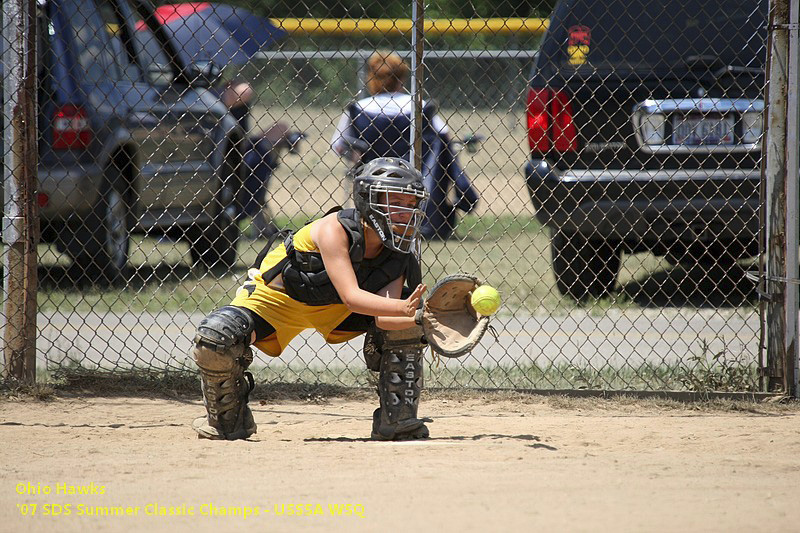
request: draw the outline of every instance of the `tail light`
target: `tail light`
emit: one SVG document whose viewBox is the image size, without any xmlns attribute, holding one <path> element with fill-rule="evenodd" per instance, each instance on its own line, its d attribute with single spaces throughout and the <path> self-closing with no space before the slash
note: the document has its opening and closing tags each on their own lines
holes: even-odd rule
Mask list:
<svg viewBox="0 0 800 533">
<path fill-rule="evenodd" d="M 87 115 L 84 109 L 78 106 L 72 105 L 63 105 L 56 110 L 53 123 L 53 149 L 83 149 L 88 147 L 91 141 L 92 136 Z"/>
<path fill-rule="evenodd" d="M 550 91 L 547 89 L 530 89 L 528 94 L 527 107 L 528 137 L 530 149 L 535 152 L 547 152 L 550 148 L 550 141 L 548 133 L 549 125 L 548 105 L 550 98 Z"/>
<path fill-rule="evenodd" d="M 564 91 L 548 89 L 533 89 L 529 89 L 527 104 L 528 138 L 531 151 L 543 153 L 548 151 L 552 148 L 559 152 L 577 151 L 577 130 L 573 118 L 572 106 L 567 95 Z"/>
</svg>

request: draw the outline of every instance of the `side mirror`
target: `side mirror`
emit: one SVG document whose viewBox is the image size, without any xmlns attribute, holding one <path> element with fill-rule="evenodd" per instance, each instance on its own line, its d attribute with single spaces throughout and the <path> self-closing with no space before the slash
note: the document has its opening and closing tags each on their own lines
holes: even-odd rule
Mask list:
<svg viewBox="0 0 800 533">
<path fill-rule="evenodd" d="M 146 66 L 146 75 L 149 82 L 155 85 L 170 85 L 174 79 L 174 74 L 170 65 L 157 63 L 153 63 Z"/>
<path fill-rule="evenodd" d="M 200 87 L 212 87 L 219 81 L 221 74 L 221 70 L 219 66 L 212 61 L 196 61 L 185 68 L 182 78 L 190 85 Z"/>
</svg>

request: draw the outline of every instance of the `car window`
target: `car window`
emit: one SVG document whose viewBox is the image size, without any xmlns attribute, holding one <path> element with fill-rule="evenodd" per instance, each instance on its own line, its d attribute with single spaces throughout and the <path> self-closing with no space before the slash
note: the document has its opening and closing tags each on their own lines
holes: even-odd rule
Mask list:
<svg viewBox="0 0 800 533">
<path fill-rule="evenodd" d="M 130 46 L 126 46 L 130 40 L 129 35 L 130 31 L 125 24 L 125 20 L 119 10 L 119 6 L 115 4 L 115 0 L 96 0 L 100 15 L 109 38 L 110 45 L 114 53 L 115 59 L 118 63 L 123 73 L 125 79 L 129 81 L 137 81 L 141 79 L 139 67 L 136 63 L 134 58 L 135 50 Z"/>
<path fill-rule="evenodd" d="M 114 47 L 111 43 L 109 32 L 98 13 L 93 0 L 65 1 L 62 6 L 72 37 L 70 43 L 82 74 L 81 79 L 84 83 L 95 84 L 105 81 L 119 81 L 123 79 L 123 69 L 115 57 Z"/>
<path fill-rule="evenodd" d="M 564 37 L 563 66 L 650 71 L 661 69 L 678 70 L 691 62 L 692 56 L 716 57 L 721 66 L 733 66 L 763 68 L 766 55 L 765 43 L 766 2 L 743 2 L 738 0 L 678 1 L 654 2 L 650 0 L 578 0 L 572 3 L 563 25 Z"/>
<path fill-rule="evenodd" d="M 122 0 L 129 6 L 134 18 L 134 33 L 133 38 L 141 64 L 149 81 L 155 84 L 169 84 L 172 79 L 172 68 L 169 59 L 157 37 L 147 25 L 139 13 L 137 5 L 129 0 Z"/>
</svg>

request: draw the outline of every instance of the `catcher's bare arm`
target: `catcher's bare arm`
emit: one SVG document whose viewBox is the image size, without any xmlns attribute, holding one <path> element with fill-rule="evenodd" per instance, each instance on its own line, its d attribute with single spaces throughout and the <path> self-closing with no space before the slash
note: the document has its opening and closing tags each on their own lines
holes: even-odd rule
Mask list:
<svg viewBox="0 0 800 533">
<path fill-rule="evenodd" d="M 343 303 L 353 312 L 371 316 L 392 317 L 413 317 L 419 305 L 425 286 L 421 283 L 408 298 L 404 300 L 400 299 L 390 298 L 365 291 L 359 288 L 357 280 L 348 252 L 349 243 L 347 235 L 341 225 L 336 220 L 334 215 L 329 215 L 321 220 L 312 230 L 312 238 L 317 244 L 327 272 Z"/>
<path fill-rule="evenodd" d="M 403 330 L 417 325 L 414 317 L 405 316 L 401 317 L 376 316 L 376 326 L 385 331 Z M 389 284 L 380 294 L 388 298 L 400 299 L 405 279 L 401 277 Z"/>
</svg>

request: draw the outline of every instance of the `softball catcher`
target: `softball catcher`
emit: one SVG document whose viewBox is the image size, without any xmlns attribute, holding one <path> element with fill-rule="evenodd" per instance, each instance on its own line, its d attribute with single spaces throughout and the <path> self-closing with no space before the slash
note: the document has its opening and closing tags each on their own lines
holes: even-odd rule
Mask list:
<svg viewBox="0 0 800 533">
<path fill-rule="evenodd" d="M 302 331 L 313 327 L 330 343 L 345 342 L 367 332 L 364 354 L 369 368 L 379 373 L 378 386 L 379 406 L 373 414 L 372 438 L 383 440 L 426 438 L 429 434 L 425 421 L 417 416 L 423 377 L 423 349 L 429 341 L 440 354 L 454 356 L 452 329 L 463 334 L 463 326 L 455 325 L 451 299 L 443 298 L 440 283 L 423 306 L 422 295 L 425 290 L 415 250 L 427 195 L 419 172 L 402 159 L 378 158 L 363 166 L 354 179 L 353 191 L 354 209 L 337 209 L 289 235 L 275 249 L 265 248 L 245 284 L 238 291 L 232 303 L 209 314 L 198 327 L 193 354 L 200 371 L 206 416 L 196 419 L 192 426 L 202 438 L 235 440 L 250 437 L 257 429 L 247 402 L 254 381 L 247 369 L 253 359 L 251 343 L 269 355 L 277 357 L 294 337 Z M 460 303 L 469 302 L 468 293 Z"/>
</svg>

